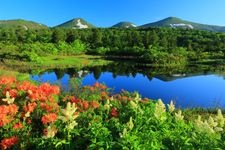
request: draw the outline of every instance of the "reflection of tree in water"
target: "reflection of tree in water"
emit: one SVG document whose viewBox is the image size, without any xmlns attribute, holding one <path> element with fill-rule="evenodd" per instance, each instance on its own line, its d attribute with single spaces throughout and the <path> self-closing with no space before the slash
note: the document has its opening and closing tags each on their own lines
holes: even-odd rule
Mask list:
<svg viewBox="0 0 225 150">
<path fill-rule="evenodd" d="M 102 68 L 100 67 L 93 67 L 93 71 L 92 69 L 94 76 L 94 77 L 97 81 L 100 77 L 102 72 Z"/>
<path fill-rule="evenodd" d="M 79 78 L 84 77 L 89 73 L 93 73 L 95 79 L 98 80 L 100 77 L 102 72 L 108 72 L 112 73 L 113 78 L 115 78 L 118 76 L 131 76 L 135 78 L 137 74 L 141 74 L 145 76 L 151 81 L 154 77 L 164 81 L 169 81 L 190 76 L 200 75 L 205 74 L 221 74 L 223 77 L 225 73 L 225 67 L 207 66 L 182 66 L 162 67 L 163 66 L 157 67 L 149 66 L 145 66 L 138 64 L 126 62 L 115 62 L 117 63 L 112 63 L 107 65 L 90 67 L 86 67 L 81 69 L 79 68 L 56 69 L 55 69 L 50 72 L 55 72 L 57 79 L 61 79 L 67 73 L 70 77 L 74 77 Z"/>
<path fill-rule="evenodd" d="M 58 80 L 60 80 L 65 74 L 66 70 L 60 69 L 54 69 L 54 71 L 56 75 Z"/>
<path fill-rule="evenodd" d="M 88 75 L 88 71 L 81 70 L 76 68 L 68 68 L 64 69 L 55 69 L 50 72 L 55 72 L 56 75 L 58 80 L 62 78 L 65 74 L 67 74 L 72 78 L 76 78 L 74 77 L 79 78 L 84 77 L 87 73 Z"/>
<path fill-rule="evenodd" d="M 183 78 L 196 75 L 207 74 L 217 73 L 218 69 L 218 68 L 214 66 L 215 67 L 211 68 L 213 66 L 198 66 L 200 65 L 192 66 L 163 66 L 158 67 L 150 66 L 144 66 L 139 64 L 123 62 L 115 62 L 117 63 L 113 63 L 103 66 L 99 66 L 91 68 L 89 68 L 94 74 L 95 79 L 99 79 L 100 75 L 101 77 L 101 72 L 111 72 L 113 76 L 113 78 L 115 78 L 119 75 L 120 76 L 129 76 L 136 77 L 137 74 L 141 74 L 145 76 L 150 80 L 151 80 L 155 77 L 159 79 L 164 81 L 168 81 L 175 80 L 179 78 Z M 222 70 L 220 67 L 220 71 L 224 72 L 225 68 L 225 66 Z"/>
<path fill-rule="evenodd" d="M 69 68 L 68 67 L 67 72 L 70 76 L 71 77 L 79 77 L 79 73 L 78 75 L 79 70 L 75 68 Z"/>
</svg>

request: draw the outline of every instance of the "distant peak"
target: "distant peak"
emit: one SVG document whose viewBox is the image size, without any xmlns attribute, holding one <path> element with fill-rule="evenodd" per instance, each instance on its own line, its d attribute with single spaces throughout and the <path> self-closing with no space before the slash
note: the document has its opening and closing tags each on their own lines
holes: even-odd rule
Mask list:
<svg viewBox="0 0 225 150">
<path fill-rule="evenodd" d="M 180 18 L 172 16 L 168 17 L 165 19 L 180 19 Z"/>
<path fill-rule="evenodd" d="M 82 18 L 73 18 L 72 21 L 83 20 L 85 19 Z"/>
<path fill-rule="evenodd" d="M 163 20 L 183 20 L 181 18 L 170 16 L 172 17 L 168 17 Z"/>
<path fill-rule="evenodd" d="M 122 21 L 118 23 L 112 26 L 112 27 L 119 28 L 132 28 L 137 27 L 134 23 L 127 21 Z"/>
<path fill-rule="evenodd" d="M 91 28 L 96 27 L 91 24 L 87 22 L 87 21 L 82 18 L 74 18 L 70 20 L 55 27 L 62 27 L 66 28 L 79 29 L 87 28 Z"/>
</svg>

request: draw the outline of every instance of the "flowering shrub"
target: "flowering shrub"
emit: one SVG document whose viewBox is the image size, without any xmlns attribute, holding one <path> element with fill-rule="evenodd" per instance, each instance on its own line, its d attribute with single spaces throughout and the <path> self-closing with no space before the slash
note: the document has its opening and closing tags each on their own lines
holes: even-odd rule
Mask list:
<svg viewBox="0 0 225 150">
<path fill-rule="evenodd" d="M 221 149 L 225 147 L 225 138 L 224 125 L 225 119 L 221 110 L 219 109 L 217 115 L 209 116 L 208 119 L 203 120 L 201 116 L 197 118 L 189 119 L 185 118 L 185 113 L 180 110 L 176 110 L 173 101 L 166 106 L 161 100 L 155 101 L 147 99 L 142 99 L 138 93 L 130 93 L 124 90 L 120 93 L 112 96 L 107 87 L 101 83 L 96 83 L 92 86 L 84 86 L 79 89 L 79 93 L 73 94 L 73 92 L 61 92 L 59 87 L 45 83 L 38 85 L 32 83 L 28 81 L 18 81 L 13 77 L 2 76 L 0 79 L 0 145 L 1 149 L 90 149 Z"/>
</svg>

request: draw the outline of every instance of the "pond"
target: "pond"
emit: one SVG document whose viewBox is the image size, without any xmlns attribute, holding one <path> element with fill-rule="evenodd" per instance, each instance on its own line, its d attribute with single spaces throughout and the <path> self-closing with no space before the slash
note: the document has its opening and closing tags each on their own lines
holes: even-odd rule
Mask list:
<svg viewBox="0 0 225 150">
<path fill-rule="evenodd" d="M 225 82 L 224 78 L 222 74 L 223 70 L 215 68 L 210 67 L 206 67 L 196 68 L 197 67 L 189 68 L 161 68 L 141 67 L 137 65 L 132 65 L 124 63 L 118 63 L 105 66 L 100 66 L 89 68 L 84 68 L 81 70 L 76 70 L 75 68 L 63 69 L 59 69 L 49 70 L 37 75 L 31 75 L 31 79 L 37 81 L 43 82 L 58 83 L 63 87 L 67 89 L 70 78 L 80 78 L 82 81 L 82 85 L 92 85 L 96 82 L 100 82 L 105 84 L 109 87 L 114 89 L 112 90 L 117 93 L 124 89 L 131 92 L 137 91 L 144 97 L 156 100 L 157 99 L 162 99 L 165 103 L 169 103 L 172 99 L 176 103 L 176 107 L 183 108 L 193 108 L 197 107 L 206 108 L 214 108 L 218 107 L 225 108 Z"/>
</svg>

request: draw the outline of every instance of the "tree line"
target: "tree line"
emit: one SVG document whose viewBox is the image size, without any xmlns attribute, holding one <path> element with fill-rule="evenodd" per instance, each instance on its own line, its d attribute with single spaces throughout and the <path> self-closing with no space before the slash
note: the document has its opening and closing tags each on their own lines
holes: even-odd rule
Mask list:
<svg viewBox="0 0 225 150">
<path fill-rule="evenodd" d="M 24 60 L 35 61 L 39 56 L 46 55 L 70 55 L 89 54 L 102 55 L 110 57 L 115 56 L 134 59 L 138 61 L 147 63 L 164 64 L 170 63 L 179 64 L 183 64 L 189 61 L 195 61 L 205 59 L 219 59 L 224 58 L 225 50 L 225 34 L 221 33 L 197 30 L 185 29 L 163 28 L 132 29 L 104 28 L 82 29 L 67 29 L 63 28 L 37 29 L 31 29 L 27 30 L 21 27 L 16 28 L 0 28 L 0 53 L 1 57 L 9 58 L 24 58 Z M 19 55 L 22 57 L 17 57 Z"/>
</svg>

